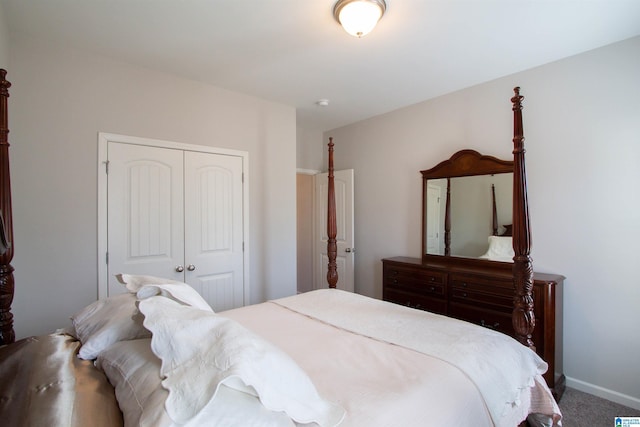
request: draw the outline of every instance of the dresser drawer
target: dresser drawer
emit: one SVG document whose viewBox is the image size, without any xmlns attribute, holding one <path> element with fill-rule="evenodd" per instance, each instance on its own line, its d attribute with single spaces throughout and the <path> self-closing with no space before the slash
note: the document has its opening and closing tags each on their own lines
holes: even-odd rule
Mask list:
<svg viewBox="0 0 640 427">
<path fill-rule="evenodd" d="M 424 310 L 439 314 L 446 314 L 447 308 L 447 303 L 445 299 L 439 298 L 434 298 L 402 290 L 385 287 L 383 293 L 383 300 L 414 308 Z"/>
<path fill-rule="evenodd" d="M 452 302 L 449 307 L 449 316 L 463 320 L 501 332 L 514 337 L 515 332 L 512 325 L 511 312 L 509 313 L 487 309 L 470 305 L 460 304 Z"/>
<path fill-rule="evenodd" d="M 513 297 L 514 293 L 512 280 L 502 280 L 495 278 L 485 278 L 470 276 L 452 274 L 450 285 L 450 298 L 452 302 L 474 305 L 491 305 L 493 309 L 506 312 L 511 313 L 513 306 Z"/>
<path fill-rule="evenodd" d="M 444 297 L 446 293 L 446 281 L 447 277 L 445 273 L 433 270 L 418 268 L 409 268 L 401 266 L 391 265 L 385 265 L 384 272 L 384 285 L 396 288 L 402 288 L 430 295 Z"/>
<path fill-rule="evenodd" d="M 511 313 L 513 305 L 513 297 L 509 297 L 492 293 L 477 291 L 473 289 L 462 288 L 453 286 L 451 293 L 451 301 L 470 304 L 493 305 L 499 311 L 504 311 Z"/>
<path fill-rule="evenodd" d="M 508 277 L 502 278 L 487 276 L 482 276 L 459 274 L 450 274 L 450 281 L 451 285 L 460 288 L 506 296 L 513 297 L 514 293 L 514 283 L 512 278 Z"/>
</svg>

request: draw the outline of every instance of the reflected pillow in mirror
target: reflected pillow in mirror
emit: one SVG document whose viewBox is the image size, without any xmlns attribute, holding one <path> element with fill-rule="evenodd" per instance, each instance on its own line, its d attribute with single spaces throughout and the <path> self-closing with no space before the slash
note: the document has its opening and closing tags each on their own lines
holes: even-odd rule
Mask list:
<svg viewBox="0 0 640 427">
<path fill-rule="evenodd" d="M 513 245 L 511 236 L 489 236 L 488 240 L 489 246 L 488 251 L 479 258 L 512 263 L 514 255 Z"/>
</svg>

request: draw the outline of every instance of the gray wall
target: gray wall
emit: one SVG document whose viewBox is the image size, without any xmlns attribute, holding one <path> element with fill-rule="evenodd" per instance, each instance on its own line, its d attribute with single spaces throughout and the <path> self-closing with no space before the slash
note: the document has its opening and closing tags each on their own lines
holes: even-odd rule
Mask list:
<svg viewBox="0 0 640 427">
<path fill-rule="evenodd" d="M 324 147 L 328 142 L 326 140 L 324 146 L 322 145 L 323 135 L 322 131 L 310 130 L 299 127 L 297 127 L 296 134 L 297 143 L 296 148 L 296 164 L 298 169 L 309 171 L 326 171 L 327 166 L 323 160 L 323 155 Z"/>
<path fill-rule="evenodd" d="M 9 60 L 9 35 L 8 24 L 6 20 L 2 3 L 0 3 L 0 68 L 8 70 L 9 66 L 8 62 Z"/>
<path fill-rule="evenodd" d="M 431 167 L 460 149 L 469 148 L 504 159 L 512 158 L 512 115 L 510 99 L 513 86 L 521 85 L 524 97 L 524 127 L 526 139 L 530 211 L 533 234 L 533 262 L 536 271 L 560 273 L 567 277 L 564 287 L 564 365 L 569 385 L 640 409 L 640 376 L 638 328 L 640 324 L 640 280 L 637 273 L 638 243 L 640 239 L 640 166 L 640 54 L 640 36 L 626 41 L 493 81 L 325 133 L 325 139 L 334 136 L 337 169 L 354 168 L 355 176 L 356 291 L 368 295 L 381 297 L 381 258 L 400 255 L 420 257 L 421 178 L 418 171 Z"/>
<path fill-rule="evenodd" d="M 99 131 L 193 144 L 249 151 L 249 213 L 250 289 L 252 302 L 294 294 L 296 290 L 296 205 L 296 117 L 294 108 L 230 92 L 206 85 L 34 40 L 18 38 L 11 43 L 11 68 L 10 127 L 14 220 L 16 293 L 13 307 L 17 337 L 44 333 L 66 325 L 69 316 L 97 297 L 97 242 L 97 139 Z"/>
</svg>

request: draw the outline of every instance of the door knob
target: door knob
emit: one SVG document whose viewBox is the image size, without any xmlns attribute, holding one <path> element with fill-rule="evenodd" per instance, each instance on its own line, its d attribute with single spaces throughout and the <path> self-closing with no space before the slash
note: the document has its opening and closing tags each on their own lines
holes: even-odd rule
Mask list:
<svg viewBox="0 0 640 427">
<path fill-rule="evenodd" d="M 179 265 L 175 267 L 175 271 L 178 272 L 182 272 L 184 271 L 184 267 L 181 265 Z"/>
<path fill-rule="evenodd" d="M 196 267 L 194 266 L 196 265 L 190 264 L 189 265 L 187 268 L 188 271 L 194 271 Z"/>
</svg>

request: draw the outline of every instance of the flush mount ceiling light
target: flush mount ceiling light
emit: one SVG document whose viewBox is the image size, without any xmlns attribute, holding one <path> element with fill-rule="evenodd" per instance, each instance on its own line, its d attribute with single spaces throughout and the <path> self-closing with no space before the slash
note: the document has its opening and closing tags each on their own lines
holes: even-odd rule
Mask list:
<svg viewBox="0 0 640 427">
<path fill-rule="evenodd" d="M 349 34 L 359 38 L 369 33 L 376 25 L 383 15 L 386 9 L 386 4 L 384 0 L 338 0 L 333 9 L 333 13 L 335 18 Z"/>
</svg>

